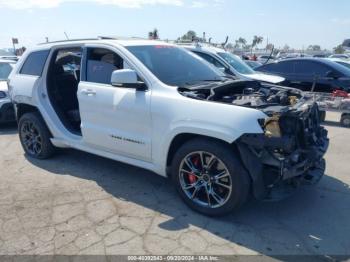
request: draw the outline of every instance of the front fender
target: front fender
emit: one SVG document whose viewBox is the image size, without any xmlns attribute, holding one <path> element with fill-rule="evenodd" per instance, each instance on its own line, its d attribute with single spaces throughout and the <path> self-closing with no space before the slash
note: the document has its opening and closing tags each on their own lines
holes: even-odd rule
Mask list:
<svg viewBox="0 0 350 262">
<path fill-rule="evenodd" d="M 190 134 L 209 137 L 224 141 L 230 144 L 234 142 L 244 134 L 247 133 L 261 133 L 263 132 L 257 121 L 259 119 L 247 119 L 246 123 L 239 122 L 242 124 L 239 126 L 230 126 L 226 124 L 214 124 L 209 121 L 182 120 L 171 123 L 170 130 L 168 133 L 163 136 L 161 145 L 163 145 L 157 159 L 161 160 L 159 163 L 161 166 L 164 173 L 165 174 L 167 166 L 167 160 L 170 147 L 173 141 L 178 135 L 185 134 Z"/>
</svg>

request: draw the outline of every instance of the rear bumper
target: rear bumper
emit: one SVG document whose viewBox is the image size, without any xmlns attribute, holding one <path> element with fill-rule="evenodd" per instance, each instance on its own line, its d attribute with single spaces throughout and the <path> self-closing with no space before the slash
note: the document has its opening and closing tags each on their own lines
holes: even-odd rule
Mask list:
<svg viewBox="0 0 350 262">
<path fill-rule="evenodd" d="M 251 134 L 242 136 L 239 140 L 238 145 L 242 161 L 244 165 L 250 174 L 253 181 L 253 194 L 257 199 L 276 198 L 281 198 L 281 194 L 273 197 L 273 191 L 277 188 L 283 188 L 288 187 L 288 192 L 292 188 L 296 188 L 300 185 L 313 185 L 320 181 L 324 174 L 325 170 L 325 162 L 323 157 L 327 150 L 329 143 L 326 130 L 321 127 L 320 135 L 313 145 L 305 149 L 298 148 L 294 139 L 290 137 L 273 138 L 272 140 L 263 134 Z"/>
<path fill-rule="evenodd" d="M 15 113 L 13 105 L 11 102 L 1 102 L 0 100 L 0 123 L 7 122 L 13 122 L 16 120 L 15 115 Z"/>
</svg>

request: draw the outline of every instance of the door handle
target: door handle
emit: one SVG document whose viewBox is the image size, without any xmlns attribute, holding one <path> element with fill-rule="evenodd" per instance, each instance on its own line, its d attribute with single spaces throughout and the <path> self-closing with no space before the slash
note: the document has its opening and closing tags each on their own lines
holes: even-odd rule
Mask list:
<svg viewBox="0 0 350 262">
<path fill-rule="evenodd" d="M 96 95 L 96 91 L 91 89 L 83 89 L 81 92 L 82 94 L 90 96 Z"/>
</svg>

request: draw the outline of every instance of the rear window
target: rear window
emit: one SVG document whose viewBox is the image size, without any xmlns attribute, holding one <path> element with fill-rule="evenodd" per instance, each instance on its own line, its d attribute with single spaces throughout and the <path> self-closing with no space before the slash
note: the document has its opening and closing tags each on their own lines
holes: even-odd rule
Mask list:
<svg viewBox="0 0 350 262">
<path fill-rule="evenodd" d="M 49 53 L 49 50 L 44 50 L 42 51 L 32 52 L 27 58 L 23 65 L 21 69 L 20 74 L 32 75 L 35 76 L 41 76 L 45 63 Z"/>
</svg>

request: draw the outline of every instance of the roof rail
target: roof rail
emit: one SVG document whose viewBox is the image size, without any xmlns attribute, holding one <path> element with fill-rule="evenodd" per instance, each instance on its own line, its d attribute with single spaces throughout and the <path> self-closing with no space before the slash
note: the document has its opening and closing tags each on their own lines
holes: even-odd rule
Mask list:
<svg viewBox="0 0 350 262">
<path fill-rule="evenodd" d="M 138 37 L 122 37 L 104 36 L 99 36 L 95 38 L 89 38 L 73 39 L 69 39 L 54 41 L 40 43 L 37 45 L 43 45 L 52 43 L 56 43 L 73 42 L 81 41 L 96 40 L 146 40 L 146 38 Z"/>
<path fill-rule="evenodd" d="M 136 37 L 134 36 L 130 37 L 114 36 L 98 36 L 99 39 L 104 40 L 149 40 L 146 38 L 140 37 Z"/>
<path fill-rule="evenodd" d="M 63 40 L 53 41 L 40 43 L 37 45 L 43 45 L 53 43 L 57 43 L 72 42 L 82 41 L 91 40 L 98 40 L 101 38 L 84 38 L 80 39 L 69 39 Z"/>
</svg>

